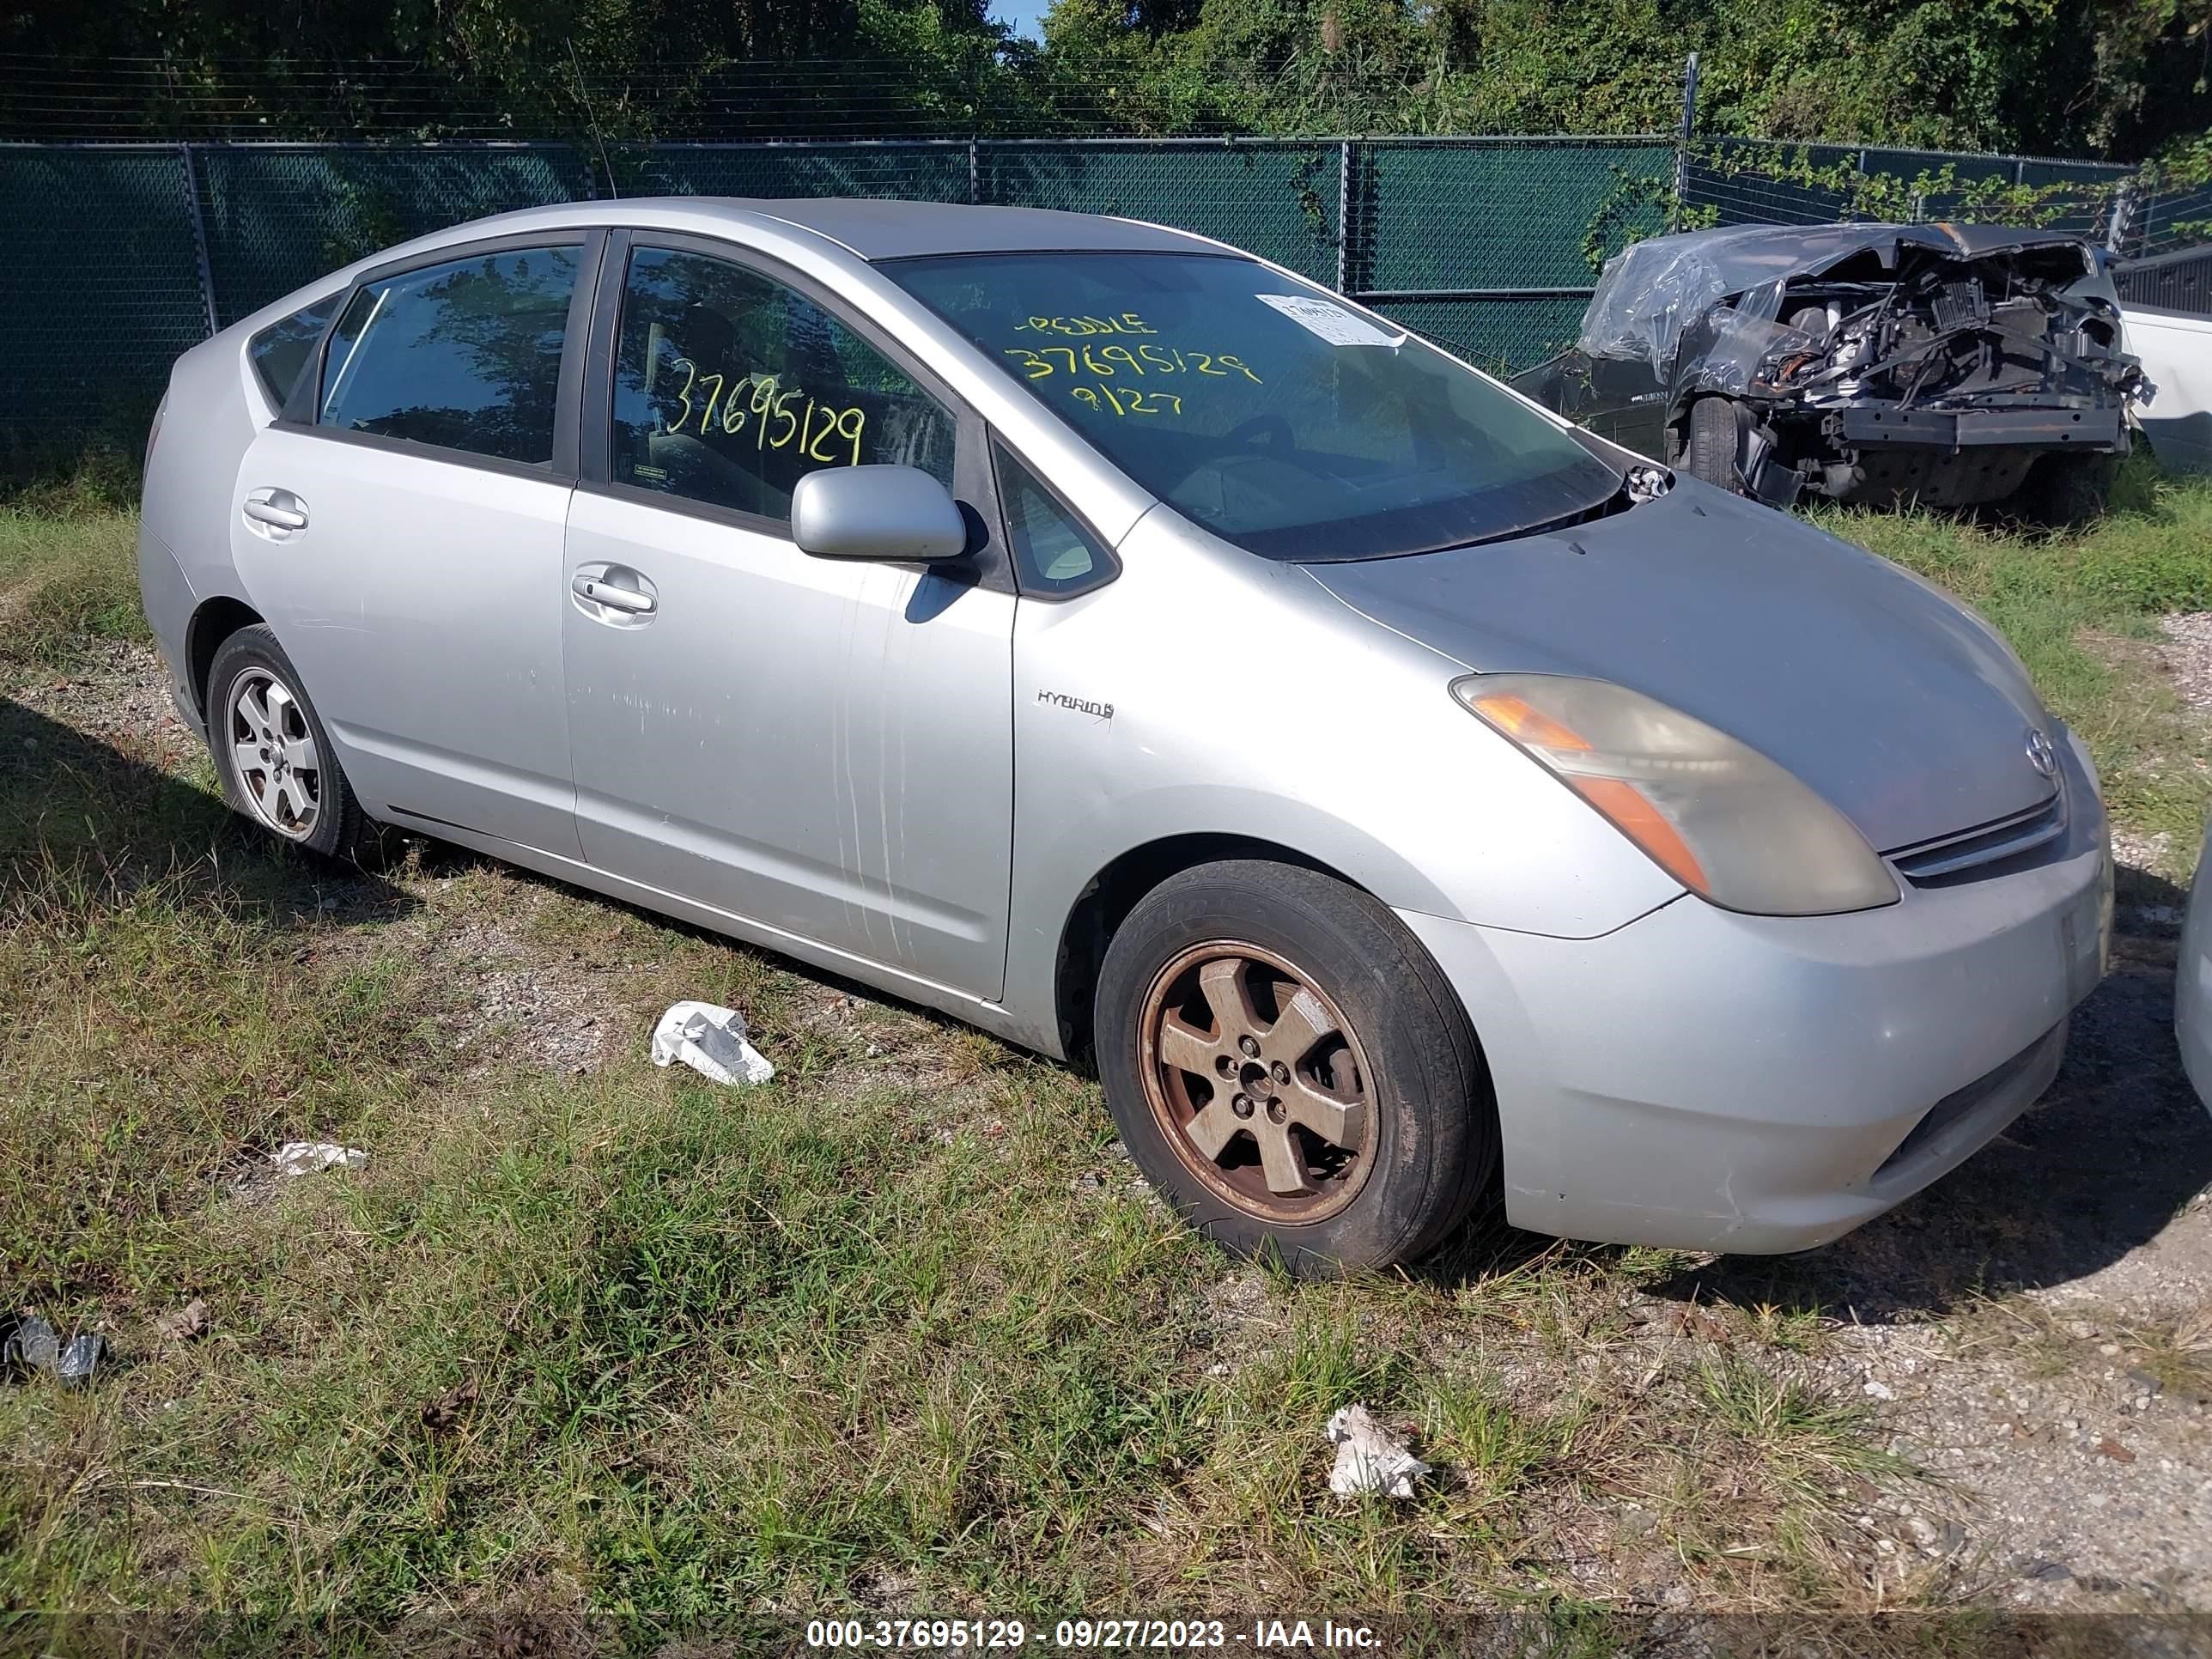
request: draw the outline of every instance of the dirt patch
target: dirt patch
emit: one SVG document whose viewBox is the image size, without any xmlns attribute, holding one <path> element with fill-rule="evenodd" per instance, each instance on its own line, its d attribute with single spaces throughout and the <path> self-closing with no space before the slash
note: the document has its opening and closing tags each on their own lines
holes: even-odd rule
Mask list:
<svg viewBox="0 0 2212 1659">
<path fill-rule="evenodd" d="M 2158 652 L 2159 663 L 2186 705 L 2199 713 L 2212 714 L 2212 611 L 2170 615 L 2160 619 L 2160 627 L 2163 640 Z"/>
<path fill-rule="evenodd" d="M 85 642 L 78 659 L 68 669 L 20 673 L 7 694 L 35 713 L 111 745 L 129 758 L 171 770 L 183 769 L 206 752 L 198 736 L 180 717 L 168 692 L 160 658 L 152 647 L 118 641 L 96 640 Z"/>
</svg>

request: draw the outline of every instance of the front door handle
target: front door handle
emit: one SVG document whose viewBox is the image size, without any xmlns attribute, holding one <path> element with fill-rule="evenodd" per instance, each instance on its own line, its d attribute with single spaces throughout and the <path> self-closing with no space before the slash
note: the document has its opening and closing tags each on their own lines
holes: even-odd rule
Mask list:
<svg viewBox="0 0 2212 1659">
<path fill-rule="evenodd" d="M 632 615 L 649 615 L 657 610 L 657 599 L 650 593 L 611 582 L 605 576 L 579 573 L 572 579 L 572 592 L 579 598 L 591 603 Z"/>
<path fill-rule="evenodd" d="M 240 510 L 250 531 L 273 540 L 302 532 L 309 524 L 306 503 L 294 493 L 280 488 L 269 487 L 252 489 L 245 499 Z"/>
</svg>

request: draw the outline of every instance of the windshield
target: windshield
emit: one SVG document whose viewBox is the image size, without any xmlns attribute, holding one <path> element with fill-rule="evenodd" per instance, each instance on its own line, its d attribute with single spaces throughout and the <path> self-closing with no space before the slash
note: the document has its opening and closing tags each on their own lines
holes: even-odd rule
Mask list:
<svg viewBox="0 0 2212 1659">
<path fill-rule="evenodd" d="M 1605 503 L 1622 480 L 1565 432 L 1487 380 L 1408 335 L 1375 324 L 1320 290 L 1240 257 L 1176 253 L 1024 252 L 886 261 L 884 271 L 949 320 L 1144 488 L 1215 533 L 1265 557 L 1334 562 L 1426 551 L 1511 535 L 1571 518 Z"/>
</svg>

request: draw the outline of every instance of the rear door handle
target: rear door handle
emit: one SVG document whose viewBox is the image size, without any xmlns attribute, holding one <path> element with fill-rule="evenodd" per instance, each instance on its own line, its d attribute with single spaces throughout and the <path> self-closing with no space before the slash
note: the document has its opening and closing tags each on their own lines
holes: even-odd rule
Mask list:
<svg viewBox="0 0 2212 1659">
<path fill-rule="evenodd" d="M 657 610 L 657 599 L 651 594 L 635 588 L 613 584 L 605 577 L 580 573 L 572 579 L 572 591 L 577 597 L 588 602 L 632 615 L 651 614 Z"/>
<path fill-rule="evenodd" d="M 242 514 L 250 530 L 272 540 L 303 531 L 309 524 L 306 503 L 292 492 L 280 488 L 266 487 L 250 491 L 242 503 Z"/>
</svg>

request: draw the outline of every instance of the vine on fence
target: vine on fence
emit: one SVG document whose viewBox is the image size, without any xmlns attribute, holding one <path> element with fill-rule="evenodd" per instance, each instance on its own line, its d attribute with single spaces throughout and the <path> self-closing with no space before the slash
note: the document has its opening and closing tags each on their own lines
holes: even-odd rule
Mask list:
<svg viewBox="0 0 2212 1659">
<path fill-rule="evenodd" d="M 1819 212 L 1839 221 L 1919 222 L 1936 217 L 2046 228 L 2107 216 L 2124 192 L 2140 198 L 2212 183 L 2212 136 L 2207 136 L 2130 173 L 2094 182 L 2073 179 L 2033 185 L 2001 175 L 1963 176 L 1957 161 L 1911 173 L 1861 168 L 1855 155 L 1823 166 L 1815 162 L 1810 146 L 1757 148 L 1726 140 L 1691 144 L 1683 153 L 1683 165 L 1674 178 L 1638 174 L 1615 165 L 1613 186 L 1598 204 L 1584 228 L 1581 250 L 1594 270 L 1629 245 L 1663 231 L 1710 228 L 1722 222 L 1717 204 L 1685 198 L 1677 181 L 1690 177 L 1788 186 L 1826 197 Z M 2212 219 L 2177 222 L 2166 233 L 2179 240 L 2212 239 Z"/>
</svg>

